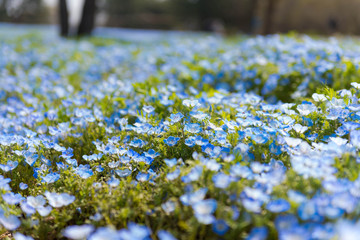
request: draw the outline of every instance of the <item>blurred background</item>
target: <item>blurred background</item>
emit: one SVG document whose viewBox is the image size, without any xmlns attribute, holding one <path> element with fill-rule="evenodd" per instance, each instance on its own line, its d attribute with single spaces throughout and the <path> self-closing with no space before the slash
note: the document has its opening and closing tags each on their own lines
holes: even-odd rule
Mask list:
<svg viewBox="0 0 360 240">
<path fill-rule="evenodd" d="M 255 34 L 285 33 L 291 31 L 314 34 L 350 34 L 355 35 L 360 34 L 360 0 L 93 0 L 96 8 L 94 16 L 94 26 L 149 29 L 207 31 L 216 32 L 222 34 L 242 33 Z M 85 0 L 0 0 L 0 22 L 35 24 L 60 24 L 60 4 L 65 2 L 68 10 L 66 14 L 70 28 L 79 23 L 84 11 Z"/>
</svg>

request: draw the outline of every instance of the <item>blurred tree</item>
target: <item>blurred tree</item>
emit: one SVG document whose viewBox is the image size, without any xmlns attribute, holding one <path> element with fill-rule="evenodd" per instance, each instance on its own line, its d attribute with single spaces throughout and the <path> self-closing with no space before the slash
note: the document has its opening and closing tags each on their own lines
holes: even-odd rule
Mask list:
<svg viewBox="0 0 360 240">
<path fill-rule="evenodd" d="M 81 20 L 78 26 L 77 31 L 73 31 L 77 36 L 90 35 L 94 27 L 95 17 L 96 5 L 96 1 L 94 0 L 85 0 L 84 3 L 82 11 Z M 59 14 L 60 24 L 60 34 L 63 36 L 68 36 L 69 34 L 69 18 L 67 5 L 66 0 L 59 0 L 58 3 Z"/>
<path fill-rule="evenodd" d="M 42 3 L 42 0 L 0 0 L 0 21 L 9 22 L 17 22 L 17 23 L 21 22 L 32 23 L 42 23 L 47 21 L 48 15 L 46 10 Z"/>
<path fill-rule="evenodd" d="M 69 29 L 68 14 L 67 4 L 66 0 L 59 0 L 59 11 L 60 29 L 60 35 L 65 37 L 68 36 L 69 32 Z"/>
<path fill-rule="evenodd" d="M 85 2 L 83 8 L 81 20 L 79 25 L 77 34 L 80 35 L 90 35 L 94 27 L 95 15 L 96 5 L 95 0 L 85 0 Z"/>
<path fill-rule="evenodd" d="M 264 27 L 263 34 L 270 34 L 272 33 L 272 29 L 274 16 L 274 12 L 276 8 L 277 0 L 268 0 L 267 3 L 267 8 L 265 12 L 264 21 Z"/>
</svg>

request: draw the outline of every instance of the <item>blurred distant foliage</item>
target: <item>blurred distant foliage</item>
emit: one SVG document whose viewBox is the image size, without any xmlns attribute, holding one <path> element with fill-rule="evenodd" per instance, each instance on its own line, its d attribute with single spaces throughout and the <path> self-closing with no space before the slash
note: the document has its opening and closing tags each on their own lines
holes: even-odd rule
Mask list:
<svg viewBox="0 0 360 240">
<path fill-rule="evenodd" d="M 48 12 L 45 6 L 43 5 L 42 0 L 0 0 L 0 21 L 10 22 L 27 23 L 43 23 L 48 20 Z"/>
<path fill-rule="evenodd" d="M 108 25 L 113 26 L 151 28 L 171 28 L 197 30 L 214 30 L 212 25 L 223 25 L 231 29 L 241 29 L 245 31 L 250 31 L 251 17 L 255 1 L 247 0 L 240 1 L 236 0 L 225 0 L 221 1 L 211 0 L 179 0 L 165 1 L 143 0 L 107 0 L 104 9 L 109 14 Z"/>
<path fill-rule="evenodd" d="M 345 34 L 360 34 L 360 28 L 360 0 L 354 0 L 235 0 L 108 0 L 96 0 L 98 13 L 98 25 L 114 27 L 156 29 L 191 30 L 211 31 L 221 33 L 234 33 L 241 32 L 257 34 L 267 34 L 294 31 L 305 33 L 326 34 L 340 33 Z M 44 0 L 0 0 L 0 22 L 33 23 L 57 23 L 57 9 L 46 9 Z"/>
</svg>

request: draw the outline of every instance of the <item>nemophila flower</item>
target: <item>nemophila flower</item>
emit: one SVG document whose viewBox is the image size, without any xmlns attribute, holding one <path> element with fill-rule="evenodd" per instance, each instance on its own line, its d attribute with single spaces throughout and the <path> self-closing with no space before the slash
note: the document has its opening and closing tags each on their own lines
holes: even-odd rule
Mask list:
<svg viewBox="0 0 360 240">
<path fill-rule="evenodd" d="M 83 225 L 75 225 L 69 226 L 64 229 L 62 233 L 66 238 L 73 239 L 86 239 L 94 230 L 94 226 L 87 224 Z"/>
<path fill-rule="evenodd" d="M 176 239 L 172 234 L 167 231 L 163 230 L 159 230 L 161 231 L 158 231 L 157 235 L 159 239 L 160 240 L 176 240 Z"/>
<path fill-rule="evenodd" d="M 179 137 L 175 137 L 171 136 L 166 139 L 164 139 L 164 143 L 171 147 L 176 145 L 177 143 L 180 139 Z"/>
<path fill-rule="evenodd" d="M 200 189 L 192 193 L 187 193 L 181 196 L 180 197 L 180 201 L 181 201 L 183 205 L 187 206 L 192 205 L 204 199 L 205 196 L 208 190 L 207 188 L 200 188 Z"/>
<path fill-rule="evenodd" d="M 350 111 L 346 109 L 334 108 L 336 109 L 330 109 L 328 115 L 325 117 L 330 120 L 342 119 L 346 118 L 350 115 Z"/>
<path fill-rule="evenodd" d="M 129 145 L 133 147 L 141 148 L 145 146 L 147 143 L 144 141 L 140 139 L 136 138 L 130 142 Z"/>
<path fill-rule="evenodd" d="M 225 220 L 219 219 L 221 220 L 216 220 L 216 221 L 212 223 L 212 228 L 213 232 L 214 232 L 219 235 L 222 236 L 229 230 L 229 227 Z"/>
<path fill-rule="evenodd" d="M 34 214 L 36 212 L 35 208 L 34 208 L 25 201 L 24 201 L 20 203 L 20 206 L 22 210 L 25 214 L 30 215 Z"/>
<path fill-rule="evenodd" d="M 143 106 L 143 108 L 142 108 L 144 112 L 148 114 L 152 113 L 155 109 L 153 106 Z"/>
<path fill-rule="evenodd" d="M 183 114 L 179 112 L 180 113 L 171 114 L 169 118 L 170 120 L 170 124 L 174 124 L 180 121 L 181 121 L 181 120 L 184 116 Z"/>
<path fill-rule="evenodd" d="M 352 86 L 357 89 L 360 89 L 360 83 L 354 82 L 352 82 L 351 85 Z"/>
<path fill-rule="evenodd" d="M 306 116 L 316 111 L 317 111 L 317 110 L 316 106 L 311 103 L 307 102 L 304 103 L 297 106 L 297 109 L 301 115 Z"/>
<path fill-rule="evenodd" d="M 287 145 L 289 145 L 291 147 L 295 147 L 299 145 L 302 141 L 301 139 L 297 138 L 288 137 L 284 137 L 284 139 Z"/>
<path fill-rule="evenodd" d="M 194 99 L 196 100 L 185 99 L 184 101 L 183 99 L 183 104 L 184 106 L 192 108 L 201 106 L 201 105 L 198 100 Z"/>
<path fill-rule="evenodd" d="M 28 187 L 28 185 L 22 182 L 19 184 L 19 188 L 22 190 L 26 190 Z"/>
<path fill-rule="evenodd" d="M 207 200 L 202 200 L 192 205 L 193 211 L 194 209 L 195 216 L 200 223 L 206 224 L 210 224 L 214 222 L 215 221 L 215 217 L 212 215 L 215 211 L 217 207 L 217 203 L 216 200 L 212 199 L 205 199 Z"/>
<path fill-rule="evenodd" d="M 202 151 L 207 154 L 212 158 L 216 158 L 220 155 L 222 148 L 219 146 L 215 146 L 211 144 L 207 144 L 202 146 Z"/>
<path fill-rule="evenodd" d="M 116 172 L 115 173 L 120 177 L 126 177 L 128 176 L 133 172 L 129 169 L 122 169 L 124 170 L 119 169 L 114 171 Z"/>
<path fill-rule="evenodd" d="M 199 111 L 192 111 L 191 110 L 190 115 L 199 121 L 204 121 L 205 119 L 209 119 L 210 117 L 209 115 L 203 112 Z"/>
<path fill-rule="evenodd" d="M 66 163 L 67 163 L 73 166 L 73 167 L 77 167 L 78 165 L 78 163 L 76 159 L 67 158 L 69 159 L 65 159 Z"/>
<path fill-rule="evenodd" d="M 146 157 L 150 157 L 150 158 L 154 159 L 159 156 L 160 156 L 160 153 L 159 153 L 152 149 L 151 149 L 146 152 L 144 152 L 144 154 Z"/>
<path fill-rule="evenodd" d="M 25 199 L 21 194 L 17 193 L 16 194 L 12 192 L 8 193 L 2 194 L 2 197 L 4 201 L 8 204 L 13 205 L 20 203 L 21 201 Z"/>
<path fill-rule="evenodd" d="M 182 177 L 181 176 L 181 180 L 185 183 L 187 183 L 198 180 L 200 177 L 202 173 L 203 169 L 203 167 L 201 166 L 194 166 L 196 167 L 192 168 L 190 172 L 186 175 Z"/>
<path fill-rule="evenodd" d="M 4 164 L 0 164 L 0 169 L 4 171 L 4 172 L 8 172 L 13 170 L 18 166 L 18 162 L 17 161 L 13 161 L 9 160 L 6 165 Z"/>
<path fill-rule="evenodd" d="M 231 166 L 230 171 L 230 175 L 234 177 L 240 177 L 250 179 L 253 177 L 253 173 L 251 169 L 249 167 L 240 165 L 239 163 L 236 164 Z"/>
<path fill-rule="evenodd" d="M 66 149 L 65 151 L 63 151 L 61 156 L 59 156 L 65 159 L 67 159 L 73 157 L 73 149 L 71 148 Z"/>
<path fill-rule="evenodd" d="M 43 217 L 48 216 L 52 210 L 52 207 L 50 206 L 40 206 L 36 208 L 37 212 Z"/>
<path fill-rule="evenodd" d="M 174 211 L 176 206 L 175 203 L 176 202 L 174 202 L 170 200 L 162 204 L 161 205 L 162 209 L 168 214 Z"/>
<path fill-rule="evenodd" d="M 263 240 L 267 239 L 268 235 L 268 229 L 265 227 L 256 227 L 252 229 L 250 233 L 246 239 L 247 240 Z"/>
<path fill-rule="evenodd" d="M 274 142 L 270 144 L 269 147 L 270 152 L 276 155 L 280 155 L 282 153 L 281 148 L 281 146 L 276 144 L 275 142 Z"/>
<path fill-rule="evenodd" d="M 28 204 L 34 208 L 37 208 L 42 207 L 46 204 L 46 200 L 45 199 L 42 195 L 39 195 L 35 197 L 31 196 L 27 197 L 27 200 L 26 200 Z"/>
<path fill-rule="evenodd" d="M 232 178 L 229 176 L 223 173 L 218 173 L 212 177 L 213 182 L 216 187 L 224 189 L 228 187 L 228 185 L 232 182 Z"/>
<path fill-rule="evenodd" d="M 300 204 L 306 201 L 307 200 L 306 196 L 297 191 L 291 190 L 289 190 L 287 194 L 291 202 L 292 201 L 296 203 Z"/>
<path fill-rule="evenodd" d="M 354 130 L 350 132 L 350 143 L 354 146 L 358 148 L 360 148 L 360 130 Z"/>
<path fill-rule="evenodd" d="M 2 214 L 0 214 L 0 222 L 2 226 L 6 229 L 10 231 L 13 231 L 20 227 L 21 223 L 21 221 L 14 215 L 5 216 Z"/>
<path fill-rule="evenodd" d="M 141 182 L 148 181 L 150 177 L 151 176 L 147 173 L 145 173 L 139 172 L 137 176 L 136 177 L 137 180 Z"/>
<path fill-rule="evenodd" d="M 179 170 L 181 169 L 176 168 L 178 169 L 176 169 L 172 172 L 168 173 L 166 176 L 167 179 L 171 181 L 175 179 L 180 176 L 181 171 Z"/>
<path fill-rule="evenodd" d="M 39 156 L 38 155 L 28 151 L 24 153 L 25 161 L 28 165 L 33 166 L 36 161 L 37 160 Z"/>
<path fill-rule="evenodd" d="M 11 189 L 9 185 L 9 182 L 11 182 L 11 179 L 7 178 L 4 178 L 4 176 L 0 175 L 0 189 L 7 191 L 10 191 Z"/>
<path fill-rule="evenodd" d="M 313 96 L 311 97 L 315 100 L 314 101 L 318 102 L 322 102 L 327 100 L 326 96 L 323 94 L 319 94 L 315 93 L 311 95 Z"/>
<path fill-rule="evenodd" d="M 120 184 L 120 180 L 114 177 L 110 177 L 112 178 L 108 180 L 107 183 L 109 186 L 114 188 L 118 186 Z"/>
<path fill-rule="evenodd" d="M 176 165 L 178 160 L 175 158 L 171 158 L 173 159 L 164 159 L 164 161 L 169 168 L 170 166 L 170 168 Z"/>
<path fill-rule="evenodd" d="M 48 183 L 53 183 L 59 180 L 60 178 L 60 174 L 56 173 L 50 173 L 48 174 L 42 178 L 42 182 L 46 183 L 50 184 Z"/>
<path fill-rule="evenodd" d="M 296 124 L 292 127 L 295 132 L 299 133 L 303 133 L 308 130 L 308 127 L 300 125 L 301 124 Z"/>
<path fill-rule="evenodd" d="M 119 167 L 120 163 L 119 161 L 111 161 L 113 162 L 109 162 L 108 165 L 109 167 L 113 169 Z"/>
<path fill-rule="evenodd" d="M 90 170 L 90 165 L 84 165 L 80 164 L 79 167 L 75 168 L 74 167 L 74 172 L 79 176 L 84 179 L 86 179 L 90 177 L 94 174 L 92 170 L 91 168 Z"/>
<path fill-rule="evenodd" d="M 290 209 L 290 205 L 286 200 L 282 199 L 278 199 L 269 202 L 266 207 L 269 211 L 277 213 L 286 211 Z"/>
<path fill-rule="evenodd" d="M 24 235 L 18 232 L 17 232 L 13 234 L 14 239 L 17 240 L 33 240 L 33 238 L 29 236 Z"/>
<path fill-rule="evenodd" d="M 121 239 L 121 234 L 116 231 L 116 230 L 106 227 L 101 227 L 97 229 L 96 230 L 96 231 L 90 235 L 91 236 L 87 238 L 90 240 L 104 240 L 111 239 L 109 240 L 116 239 Z M 125 237 L 124 239 L 126 239 Z"/>
<path fill-rule="evenodd" d="M 185 139 L 185 145 L 190 146 L 188 147 L 193 147 L 195 145 L 196 139 L 194 136 L 192 136 Z"/>
<path fill-rule="evenodd" d="M 341 145 L 345 145 L 348 141 L 349 140 L 338 137 L 332 137 L 328 138 L 331 139 L 329 140 L 340 146 Z"/>
<path fill-rule="evenodd" d="M 99 153 L 100 154 L 94 154 L 87 156 L 89 155 L 84 155 L 82 156 L 84 160 L 89 161 L 93 161 L 98 160 L 102 158 L 103 154 Z"/>
<path fill-rule="evenodd" d="M 121 239 L 139 239 L 137 240 L 144 239 L 149 239 L 151 234 L 151 230 L 148 227 L 144 226 L 134 223 L 130 222 L 128 225 L 128 229 L 123 229 L 119 231 L 120 240 Z"/>
<path fill-rule="evenodd" d="M 210 160 L 205 160 L 205 158 L 203 162 L 202 160 L 202 164 L 204 164 L 204 165 L 208 170 L 215 171 L 219 171 L 221 168 L 221 164 L 220 164 L 215 160 L 214 159 Z"/>
<path fill-rule="evenodd" d="M 338 239 L 351 240 L 355 240 L 360 233 L 360 222 L 358 221 L 349 220 L 345 219 L 342 219 L 338 221 L 335 226 L 336 232 L 335 234 Z"/>
<path fill-rule="evenodd" d="M 44 194 L 48 200 L 50 205 L 53 207 L 57 208 L 69 205 L 70 204 L 75 201 L 75 196 L 65 193 L 58 193 L 50 192 L 46 191 Z"/>
<path fill-rule="evenodd" d="M 259 144 L 263 144 L 267 142 L 268 141 L 268 137 L 264 134 L 255 134 L 257 135 L 252 135 L 251 138 L 253 140 L 257 143 Z"/>
<path fill-rule="evenodd" d="M 196 123 L 187 123 L 189 124 L 185 124 L 184 131 L 189 132 L 194 134 L 199 133 L 201 132 L 201 128 L 200 124 Z"/>
</svg>

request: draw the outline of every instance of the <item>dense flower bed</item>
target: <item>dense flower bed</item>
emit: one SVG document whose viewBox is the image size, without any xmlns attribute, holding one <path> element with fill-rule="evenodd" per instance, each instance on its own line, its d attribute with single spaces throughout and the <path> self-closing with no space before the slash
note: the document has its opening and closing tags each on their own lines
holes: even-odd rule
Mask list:
<svg viewBox="0 0 360 240">
<path fill-rule="evenodd" d="M 357 239 L 351 237 L 360 235 L 360 177 L 360 160 L 358 151 L 360 144 L 360 110 L 359 57 L 360 49 L 355 40 L 347 39 L 314 40 L 308 37 L 269 36 L 235 40 L 225 40 L 211 37 L 199 39 L 174 39 L 164 42 L 138 44 L 98 39 L 73 40 L 51 39 L 30 36 L 12 40 L 1 40 L 0 47 L 0 221 L 2 235 L 18 239 L 158 239 L 163 240 L 184 239 Z"/>
</svg>

